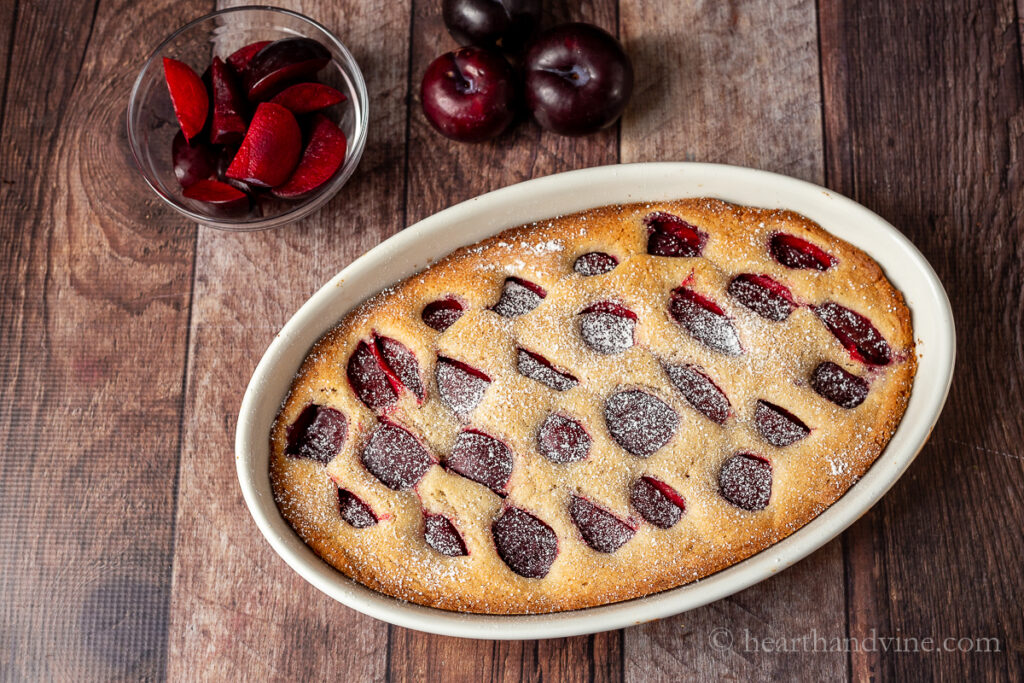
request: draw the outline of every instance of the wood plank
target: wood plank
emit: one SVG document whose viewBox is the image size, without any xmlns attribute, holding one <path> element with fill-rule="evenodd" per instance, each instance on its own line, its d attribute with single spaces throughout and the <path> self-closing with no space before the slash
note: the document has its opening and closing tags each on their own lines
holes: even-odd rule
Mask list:
<svg viewBox="0 0 1024 683">
<path fill-rule="evenodd" d="M 156 0 L 147 3 L 117 2 L 19 3 L 12 40 L 0 52 L 10 57 L 0 153 L 0 335 L 4 349 L 0 360 L 0 547 L 0 680 L 160 679 L 164 673 L 174 502 L 194 230 L 143 185 L 128 154 L 124 124 L 125 98 L 141 64 L 158 37 L 200 11 L 201 3 Z M 14 4 L 5 4 L 0 14 L 13 17 Z"/>
<path fill-rule="evenodd" d="M 294 226 L 256 234 L 235 234 L 201 228 L 198 240 L 184 440 L 179 494 L 168 669 L 171 679 L 221 680 L 242 677 L 294 680 L 326 680 L 343 671 L 350 680 L 379 680 L 384 676 L 387 626 L 344 607 L 316 591 L 282 562 L 261 536 L 244 504 L 238 487 L 232 455 L 237 408 L 252 371 L 273 336 L 307 297 L 347 263 L 402 227 L 404 171 L 409 9 L 407 2 L 311 1 L 285 4 L 319 21 L 342 37 L 360 65 L 370 90 L 371 125 L 367 147 L 356 175 L 322 211 Z"/>
<path fill-rule="evenodd" d="M 572 169 L 614 163 L 618 160 L 617 132 L 614 128 L 588 138 L 566 138 L 547 133 L 529 121 L 491 143 L 476 145 L 453 143 L 439 136 L 423 116 L 418 97 L 420 80 L 429 63 L 438 55 L 456 47 L 440 19 L 440 3 L 434 0 L 415 1 L 412 55 L 412 87 L 415 98 L 410 115 L 408 217 L 409 224 L 446 207 L 479 194 L 520 181 Z M 543 680 L 621 680 L 620 633 L 616 632 L 587 637 L 544 641 L 506 642 L 476 641 L 437 637 L 392 626 L 390 638 L 389 674 L 394 681 L 447 680 L 458 681 Z M 593 22 L 615 33 L 616 9 L 614 0 L 595 0 L 587 3 L 545 2 L 544 27 L 571 20 Z"/>
<path fill-rule="evenodd" d="M 768 6 L 747 0 L 725 3 L 706 0 L 664 6 L 647 3 L 622 2 L 620 21 L 624 42 L 639 66 L 633 106 L 627 111 L 622 128 L 622 162 L 662 160 L 719 162 L 751 166 L 779 172 L 815 182 L 823 181 L 822 124 L 815 7 L 809 0 L 788 0 Z"/>
<path fill-rule="evenodd" d="M 1024 284 L 1024 223 L 1019 212 L 1024 191 L 1024 86 L 1017 19 L 1012 0 L 968 4 L 952 0 L 925 3 L 831 0 L 821 3 L 821 41 L 824 60 L 829 184 L 880 213 L 908 235 L 935 267 L 950 296 L 957 322 L 959 354 L 950 399 L 932 438 L 909 471 L 847 541 L 850 636 L 893 635 L 922 638 L 999 637 L 1002 653 L 944 653 L 940 656 L 862 653 L 850 659 L 853 678 L 878 675 L 917 680 L 1020 680 L 1024 673 L 1024 574 L 1019 570 L 1024 522 L 1024 366 L 1019 349 L 1024 310 L 1019 294 Z M 843 86 L 830 86 L 838 75 Z"/>
<path fill-rule="evenodd" d="M 645 105 L 633 107 L 622 122 L 622 161 L 691 160 L 739 164 L 780 172 L 821 183 L 824 169 L 815 3 L 809 0 L 790 0 L 770 5 L 753 1 L 726 3 L 703 2 L 671 4 L 622 3 L 620 20 L 625 43 L 639 65 L 636 98 Z M 757 651 L 757 640 L 822 635 L 841 638 L 845 632 L 843 565 L 839 541 L 835 541 L 780 575 L 723 601 L 675 617 L 624 631 L 626 681 L 674 681 L 685 675 L 707 680 L 721 679 L 758 680 L 796 677 L 806 680 L 837 680 L 847 675 L 845 654 L 768 653 Z"/>
<path fill-rule="evenodd" d="M 1018 46 L 1020 50 L 1022 64 L 1024 64 L 1024 0 L 1017 0 L 1016 7 L 1016 19 L 1018 31 Z"/>
<path fill-rule="evenodd" d="M 16 31 L 17 7 L 17 1 L 5 3 L 0 7 L 0 131 L 3 127 L 4 114 L 7 97 L 7 85 L 9 78 L 9 60 Z"/>
<path fill-rule="evenodd" d="M 428 635 L 398 627 L 391 627 L 390 639 L 389 675 L 391 681 L 489 681 L 493 683 L 527 681 L 584 681 L 596 683 L 618 683 L 621 679 L 621 630 L 581 637 L 534 641 L 478 641 Z"/>
</svg>

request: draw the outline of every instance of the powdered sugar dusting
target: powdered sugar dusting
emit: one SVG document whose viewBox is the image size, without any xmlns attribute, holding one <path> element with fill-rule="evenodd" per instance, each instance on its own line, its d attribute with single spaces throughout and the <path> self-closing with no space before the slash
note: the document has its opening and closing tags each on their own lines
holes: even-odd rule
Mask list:
<svg viewBox="0 0 1024 683">
<path fill-rule="evenodd" d="M 461 536 L 450 520 L 442 515 L 433 515 L 427 514 L 425 518 L 425 527 L 424 538 L 428 545 L 441 554 L 450 557 L 462 556 L 468 554 Z"/>
<path fill-rule="evenodd" d="M 678 416 L 668 405 L 661 400 L 645 392 L 637 390 L 629 390 L 612 395 L 606 402 L 604 413 L 607 427 L 613 438 L 621 447 L 634 455 L 646 457 L 654 453 L 667 443 L 675 433 L 678 426 Z"/>
<path fill-rule="evenodd" d="M 566 391 L 576 386 L 578 382 L 572 375 L 560 372 L 554 368 L 540 356 L 519 348 L 517 355 L 517 369 L 523 376 L 533 379 L 557 391 Z"/>
<path fill-rule="evenodd" d="M 338 489 L 338 494 L 339 514 L 343 520 L 352 526 L 359 529 L 367 528 L 376 524 L 378 520 L 372 511 L 367 505 L 351 492 L 344 489 Z"/>
<path fill-rule="evenodd" d="M 504 494 L 507 483 L 512 473 L 514 463 L 512 453 L 504 443 L 486 434 L 473 430 L 460 432 L 445 465 L 451 470 L 473 481 L 483 484 L 499 494 Z"/>
<path fill-rule="evenodd" d="M 543 298 L 538 292 L 515 279 L 509 278 L 505 282 L 502 294 L 499 300 L 492 309 L 503 317 L 512 318 L 527 314 L 538 306 Z"/>
<path fill-rule="evenodd" d="M 720 307 L 717 312 L 709 306 L 718 306 L 688 289 L 682 288 L 673 294 L 670 304 L 671 316 L 690 333 L 693 338 L 712 349 L 730 356 L 741 355 L 742 349 L 738 333 L 731 320 L 721 312 Z"/>
<path fill-rule="evenodd" d="M 719 477 L 720 491 L 727 500 L 738 507 L 750 511 L 764 510 L 770 501 L 772 486 L 772 467 L 766 459 L 746 453 L 741 453 L 733 456 L 723 464 Z"/>
<path fill-rule="evenodd" d="M 617 266 L 618 262 L 613 256 L 602 252 L 592 252 L 582 255 L 575 260 L 573 267 L 575 272 L 585 277 L 591 277 L 604 274 L 612 271 Z"/>
<path fill-rule="evenodd" d="M 765 436 L 755 416 L 756 399 L 778 401 L 807 419 L 819 443 L 845 421 L 836 407 L 812 392 L 814 353 L 829 335 L 811 313 L 821 288 L 836 273 L 782 272 L 767 252 L 768 236 L 777 230 L 778 212 L 741 234 L 719 224 L 739 219 L 740 211 L 709 200 L 691 203 L 713 217 L 705 222 L 682 211 L 680 220 L 708 235 L 703 257 L 648 256 L 649 234 L 641 219 L 667 205 L 619 209 L 615 231 L 585 215 L 546 221 L 461 250 L 434 270 L 453 276 L 443 280 L 428 271 L 387 290 L 359 310 L 352 338 L 342 325 L 335 348 L 319 345 L 306 363 L 329 368 L 339 354 L 348 357 L 360 338 L 375 340 L 382 331 L 409 346 L 378 346 L 397 398 L 373 411 L 347 403 L 346 386 L 333 398 L 357 433 L 327 467 L 348 493 L 328 510 L 295 510 L 310 499 L 274 489 L 281 508 L 304 537 L 324 538 L 340 519 L 367 529 L 336 539 L 356 577 L 373 577 L 386 591 L 417 602 L 500 611 L 505 604 L 524 612 L 562 609 L 573 600 L 617 600 L 665 588 L 665 576 L 677 583 L 701 575 L 699 554 L 716 558 L 748 540 L 705 533 L 723 515 L 740 520 L 772 503 L 772 469 L 763 451 L 787 463 L 779 486 L 792 501 L 793 471 L 845 483 L 862 465 L 861 453 L 877 445 L 869 426 L 843 450 L 809 461 L 805 443 L 777 452 L 757 440 L 757 429 L 768 442 L 793 426 L 782 421 Z M 743 294 L 730 286 L 745 273 L 771 273 L 800 295 L 800 305 L 787 320 L 783 306 L 760 290 Z M 430 446 L 424 461 L 389 443 L 365 449 L 358 445 L 394 420 L 411 426 Z M 306 402 L 334 389 L 329 372 L 302 388 Z M 387 393 L 368 369 L 354 368 L 355 385 Z M 870 300 L 873 288 L 854 279 L 858 301 L 835 296 L 847 306 Z M 428 368 L 437 350 L 468 360 L 438 357 L 433 378 L 420 378 L 417 361 Z M 862 371 L 875 392 L 888 369 Z M 442 332 L 464 313 L 467 318 L 448 334 L 433 334 L 419 320 Z M 696 297 L 668 296 L 671 287 L 692 289 Z M 314 462 L 284 459 L 287 467 L 322 467 Z M 773 530 L 786 529 L 787 519 L 767 517 Z M 674 240 L 688 243 L 690 233 L 665 231 Z M 522 582 L 547 577 L 543 590 Z M 735 454 L 718 466 L 723 446 Z M 410 400 L 403 387 L 424 398 L 421 404 Z M 394 312 L 415 316 L 413 328 Z M 692 415 L 687 402 L 710 419 Z M 662 294 L 643 296 L 651 285 Z M 518 378 L 517 372 L 552 391 Z M 764 547 L 759 536 L 748 547 Z M 749 261 L 760 250 L 763 261 Z"/>
<path fill-rule="evenodd" d="M 609 312 L 598 311 L 580 314 L 580 336 L 589 347 L 598 352 L 607 355 L 620 353 L 632 347 L 634 343 L 634 333 L 635 321 Z"/>
<path fill-rule="evenodd" d="M 635 529 L 602 508 L 579 496 L 573 496 L 569 506 L 570 516 L 588 545 L 599 552 L 608 553 L 613 553 L 632 538 L 635 533 Z"/>
<path fill-rule="evenodd" d="M 448 408 L 461 417 L 467 417 L 482 400 L 490 381 L 472 372 L 463 364 L 446 359 L 438 359 L 436 371 L 436 377 L 441 400 Z"/>
<path fill-rule="evenodd" d="M 396 490 L 409 489 L 419 482 L 429 468 L 434 464 L 434 460 L 419 441 L 408 431 L 396 425 L 384 421 L 372 434 L 361 456 L 362 463 L 369 471 L 388 487 Z"/>
<path fill-rule="evenodd" d="M 588 456 L 592 441 L 588 433 L 578 422 L 562 415 L 552 414 L 545 419 L 538 433 L 538 447 L 541 453 L 551 461 L 563 464 L 583 460 Z"/>
<path fill-rule="evenodd" d="M 664 365 L 665 369 L 671 381 L 691 406 L 714 422 L 720 425 L 725 423 L 731 412 L 731 405 L 727 397 L 715 383 L 698 369 L 689 365 Z"/>
<path fill-rule="evenodd" d="M 515 507 L 509 507 L 502 512 L 492 525 L 492 533 L 497 550 L 503 561 L 516 573 L 527 578 L 541 578 L 547 575 L 558 553 L 558 539 L 551 527 L 530 513 Z"/>
</svg>

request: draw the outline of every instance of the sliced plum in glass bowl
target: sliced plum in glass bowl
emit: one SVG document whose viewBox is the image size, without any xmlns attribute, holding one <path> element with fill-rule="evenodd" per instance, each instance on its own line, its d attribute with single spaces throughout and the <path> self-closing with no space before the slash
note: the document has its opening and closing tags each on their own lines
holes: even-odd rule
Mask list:
<svg viewBox="0 0 1024 683">
<path fill-rule="evenodd" d="M 231 230 L 257 230 L 289 224 L 315 211 L 335 195 L 355 171 L 367 140 L 368 96 L 360 69 L 345 46 L 328 30 L 311 19 L 284 9 L 241 7 L 214 12 L 185 25 L 158 46 L 143 67 L 132 90 L 127 119 L 129 144 L 142 176 L 156 194 L 182 214 L 207 226 Z"/>
</svg>

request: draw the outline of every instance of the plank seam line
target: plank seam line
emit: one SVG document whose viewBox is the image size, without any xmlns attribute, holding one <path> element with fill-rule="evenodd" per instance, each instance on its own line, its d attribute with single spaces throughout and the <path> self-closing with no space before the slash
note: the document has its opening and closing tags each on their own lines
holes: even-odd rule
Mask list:
<svg viewBox="0 0 1024 683">
<path fill-rule="evenodd" d="M 621 115 L 619 119 L 616 123 L 616 163 L 622 164 L 622 119 Z M 616 36 L 621 44 L 622 40 L 621 17 L 621 9 L 620 2 L 615 2 L 615 24 Z M 620 635 L 624 629 L 619 629 Z"/>
<path fill-rule="evenodd" d="M 78 67 L 76 71 L 75 77 L 68 95 L 73 96 L 84 67 L 84 64 L 93 35 L 99 8 L 100 0 L 95 0 L 93 7 L 93 13 L 86 33 L 86 37 Z"/>
<path fill-rule="evenodd" d="M 825 79 L 825 70 L 821 18 L 821 0 L 815 0 L 815 24 L 817 36 L 819 79 L 820 108 L 822 153 L 822 172 L 821 177 L 825 186 L 829 188 L 829 183 L 835 179 L 829 179 L 830 157 L 830 151 L 828 141 L 828 128 L 826 112 Z"/>
<path fill-rule="evenodd" d="M 850 577 L 847 560 L 847 553 L 851 550 L 848 546 L 848 538 L 846 534 L 842 534 L 841 539 L 842 564 L 843 572 L 843 588 L 845 615 L 844 621 L 845 633 L 848 642 L 852 636 L 851 627 L 851 604 Z M 846 681 L 854 681 L 853 660 L 852 652 L 847 652 L 846 661 Z"/>
<path fill-rule="evenodd" d="M 404 230 L 408 225 L 408 211 L 410 187 L 409 179 L 410 173 L 410 157 L 411 121 L 413 114 L 413 105 L 414 101 L 412 72 L 414 44 L 415 7 L 410 4 L 410 16 L 408 28 L 408 38 L 406 84 L 406 107 L 403 170 L 403 196 L 402 219 L 399 231 Z"/>
<path fill-rule="evenodd" d="M 1020 58 L 1021 69 L 1020 73 L 1022 86 L 1024 86 L 1024 18 L 1020 14 L 1020 4 L 1015 1 L 1012 5 L 1014 16 L 1014 23 L 1016 26 L 1016 39 L 1018 51 Z"/>
<path fill-rule="evenodd" d="M 193 227 L 192 267 L 190 277 L 189 309 L 185 337 L 185 359 L 182 375 L 177 447 L 177 455 L 171 489 L 174 513 L 171 517 L 170 537 L 171 541 L 171 560 L 168 567 L 167 615 L 166 634 L 162 662 L 163 670 L 161 679 L 166 679 L 167 667 L 170 651 L 171 627 L 171 609 L 174 591 L 174 569 L 177 550 L 177 519 L 179 508 L 180 482 L 182 463 L 185 445 L 184 434 L 188 401 L 188 390 L 190 373 L 192 365 L 192 334 L 195 309 L 196 282 L 198 271 L 198 247 L 199 227 L 196 223 Z"/>
</svg>

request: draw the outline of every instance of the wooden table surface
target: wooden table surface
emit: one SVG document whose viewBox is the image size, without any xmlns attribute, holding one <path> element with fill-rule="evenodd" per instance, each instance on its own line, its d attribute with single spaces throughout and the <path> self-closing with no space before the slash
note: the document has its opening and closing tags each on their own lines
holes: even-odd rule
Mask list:
<svg viewBox="0 0 1024 683">
<path fill-rule="evenodd" d="M 0 528 L 0 679 L 197 679 L 490 680 L 876 679 L 1024 679 L 1024 266 L 1024 0 L 628 0 L 546 1 L 547 24 L 568 19 L 592 21 L 619 35 L 635 63 L 637 82 L 631 106 L 618 127 L 585 139 L 560 138 L 529 124 L 491 144 L 468 146 L 443 141 L 426 123 L 418 101 L 418 83 L 431 58 L 454 47 L 440 20 L 440 0 L 306 0 L 284 3 L 323 22 L 348 44 L 367 77 L 372 121 L 366 153 L 354 178 L 324 210 L 292 227 L 254 234 L 229 234 L 189 224 L 145 188 L 130 159 L 123 120 L 129 89 L 144 58 L 170 30 L 215 8 L 200 0 L 3 0 L 0 4 Z M 928 445 L 892 491 L 848 531 L 790 570 L 728 599 L 671 619 L 593 636 L 534 642 L 477 642 L 425 635 L 364 617 L 322 595 L 291 571 L 262 538 L 242 502 L 232 455 L 235 415 L 251 372 L 275 332 L 320 284 L 379 241 L 446 206 L 509 183 L 581 167 L 648 160 L 694 160 L 754 166 L 824 184 L 861 202 L 899 227 L 931 261 L 950 294 L 958 326 L 959 354 L 950 399 Z M 956 639 L 952 652 L 886 652 L 883 638 Z M 860 652 L 825 651 L 816 639 L 861 639 Z"/>
</svg>

